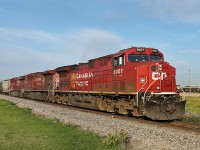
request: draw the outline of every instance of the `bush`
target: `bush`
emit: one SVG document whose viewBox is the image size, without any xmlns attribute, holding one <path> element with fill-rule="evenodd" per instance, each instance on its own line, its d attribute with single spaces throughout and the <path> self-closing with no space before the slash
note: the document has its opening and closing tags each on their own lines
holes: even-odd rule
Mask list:
<svg viewBox="0 0 200 150">
<path fill-rule="evenodd" d="M 185 122 L 188 122 L 193 123 L 200 124 L 200 115 L 192 113 L 186 113 L 183 117 L 183 119 L 181 119 Z"/>
<path fill-rule="evenodd" d="M 128 134 L 125 130 L 121 130 L 113 133 L 108 134 L 103 140 L 104 141 L 102 141 L 106 148 L 114 146 L 119 145 L 123 148 L 121 149 L 125 149 L 126 148 L 126 144 L 127 144 L 129 140 Z"/>
</svg>

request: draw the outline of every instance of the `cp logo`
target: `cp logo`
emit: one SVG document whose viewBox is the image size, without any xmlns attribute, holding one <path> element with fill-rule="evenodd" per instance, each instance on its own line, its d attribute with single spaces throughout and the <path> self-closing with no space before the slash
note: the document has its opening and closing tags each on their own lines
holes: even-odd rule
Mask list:
<svg viewBox="0 0 200 150">
<path fill-rule="evenodd" d="M 152 78 L 154 81 L 157 80 L 162 80 L 167 77 L 167 73 L 165 72 L 152 72 Z"/>
</svg>

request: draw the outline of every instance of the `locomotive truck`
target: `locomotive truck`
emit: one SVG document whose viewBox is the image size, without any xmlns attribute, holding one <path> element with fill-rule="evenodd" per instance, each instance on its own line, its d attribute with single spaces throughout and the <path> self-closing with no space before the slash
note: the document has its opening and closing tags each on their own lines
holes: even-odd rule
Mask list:
<svg viewBox="0 0 200 150">
<path fill-rule="evenodd" d="M 126 115 L 131 116 L 144 116 L 154 120 L 170 120 L 179 119 L 185 114 L 185 106 L 186 100 L 179 95 L 176 88 L 176 70 L 169 63 L 164 61 L 164 56 L 158 49 L 141 47 L 132 47 L 120 51 L 116 53 L 89 60 L 87 63 L 82 63 L 60 67 L 53 70 L 49 70 L 42 72 L 31 73 L 25 76 L 17 77 L 7 80 L 9 83 L 9 89 L 3 90 L 7 92 L 8 95 L 27 98 L 49 102 L 86 108 Z"/>
</svg>

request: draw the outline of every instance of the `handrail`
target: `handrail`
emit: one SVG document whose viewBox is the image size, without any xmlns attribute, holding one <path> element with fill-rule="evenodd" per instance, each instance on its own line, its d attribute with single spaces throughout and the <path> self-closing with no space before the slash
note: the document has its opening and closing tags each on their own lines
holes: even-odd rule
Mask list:
<svg viewBox="0 0 200 150">
<path fill-rule="evenodd" d="M 141 89 L 137 91 L 137 99 L 136 97 L 137 104 L 138 106 L 138 96 L 139 92 L 143 89 L 146 84 L 147 84 L 148 80 L 147 75 L 146 77 L 146 83 L 144 83 L 144 85 L 140 88 Z"/>
<path fill-rule="evenodd" d="M 181 88 L 180 88 L 183 93 L 183 97 L 185 101 L 185 96 L 186 98 L 184 90 Z"/>
<path fill-rule="evenodd" d="M 153 84 L 158 80 L 154 80 L 149 86 L 146 90 L 144 94 L 144 99 L 145 101 L 146 94 L 149 89 L 152 85 Z M 143 102 L 144 102 L 144 101 L 143 100 Z"/>
</svg>

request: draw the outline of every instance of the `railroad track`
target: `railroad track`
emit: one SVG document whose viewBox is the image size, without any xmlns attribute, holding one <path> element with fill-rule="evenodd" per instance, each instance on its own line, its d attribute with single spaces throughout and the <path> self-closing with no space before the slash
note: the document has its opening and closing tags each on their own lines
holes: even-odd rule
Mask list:
<svg viewBox="0 0 200 150">
<path fill-rule="evenodd" d="M 49 103 L 42 101 L 27 99 L 25 100 L 30 101 L 37 101 L 38 103 L 42 103 L 48 105 L 59 107 L 76 110 L 79 111 L 96 114 L 99 115 L 104 115 L 110 117 L 112 120 L 112 118 L 116 118 L 130 121 L 134 121 L 151 125 L 155 125 L 161 127 L 167 127 L 188 132 L 192 132 L 196 134 L 200 134 L 200 124 L 196 124 L 180 121 L 153 121 L 146 118 L 129 117 L 121 115 L 116 115 L 112 113 L 105 112 L 94 110 L 84 108 L 68 106 L 69 105 L 65 105 L 54 103 Z M 11 96 L 0 95 L 3 96 L 5 99 L 10 97 Z M 16 98 L 18 98 L 17 96 Z M 23 97 L 22 99 L 24 99 Z"/>
</svg>

